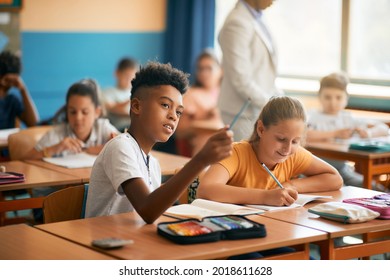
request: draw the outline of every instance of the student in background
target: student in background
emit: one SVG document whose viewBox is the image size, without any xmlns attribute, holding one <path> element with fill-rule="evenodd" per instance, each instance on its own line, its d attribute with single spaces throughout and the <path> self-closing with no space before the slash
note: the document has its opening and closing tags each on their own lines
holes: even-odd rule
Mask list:
<svg viewBox="0 0 390 280">
<path fill-rule="evenodd" d="M 26 126 L 33 126 L 37 124 L 39 120 L 39 116 L 34 103 L 20 75 L 21 71 L 21 61 L 19 57 L 8 51 L 3 51 L 0 55 L 0 129 L 15 128 L 17 118 L 21 120 Z M 13 88 L 17 89 L 20 93 L 21 99 L 11 92 Z"/>
<path fill-rule="evenodd" d="M 184 109 L 182 97 L 188 86 L 188 80 L 187 75 L 168 64 L 162 64 L 155 62 L 151 62 L 139 70 L 132 82 L 131 109 L 131 123 L 128 132 L 122 134 L 107 143 L 96 160 L 92 170 L 86 208 L 86 217 L 103 216 L 127 212 L 135 210 L 147 223 L 152 223 L 169 207 L 173 204 L 180 195 L 201 171 L 209 165 L 222 159 L 231 154 L 232 132 L 224 128 L 209 139 L 201 151 L 196 155 L 175 175 L 161 186 L 161 169 L 156 159 L 149 154 L 156 142 L 166 142 L 174 133 Z"/>
<path fill-rule="evenodd" d="M 55 157 L 78 153 L 84 151 L 91 154 L 97 155 L 102 149 L 104 144 L 119 133 L 117 129 L 106 119 L 99 118 L 101 114 L 101 106 L 99 102 L 97 91 L 97 85 L 91 80 L 82 80 L 72 85 L 68 90 L 66 98 L 66 118 L 65 123 L 59 124 L 45 134 L 31 151 L 26 155 L 26 159 L 40 159 L 44 157 Z"/>
<path fill-rule="evenodd" d="M 108 120 L 99 118 L 101 112 L 101 108 L 96 90 L 98 86 L 91 80 L 82 80 L 72 85 L 68 90 L 66 98 L 66 122 L 61 124 L 57 125 L 43 136 L 32 150 L 26 155 L 25 159 L 40 159 L 44 157 L 55 157 L 79 153 L 83 151 L 87 153 L 97 155 L 102 149 L 104 144 L 109 140 L 119 134 L 118 130 L 110 124 Z M 33 189 L 32 193 L 33 197 L 46 196 L 57 189 L 48 187 Z M 35 221 L 41 222 L 43 217 L 41 209 L 33 209 Z"/>
<path fill-rule="evenodd" d="M 222 70 L 218 59 L 212 50 L 206 49 L 198 56 L 196 62 L 195 81 L 188 91 L 183 97 L 183 103 L 185 108 L 176 132 L 176 142 L 180 155 L 192 156 L 200 150 L 209 137 L 209 134 L 204 134 L 194 133 L 190 125 L 195 121 L 206 121 L 216 125 L 216 126 L 223 127 L 223 123 L 221 119 L 219 111 L 217 107 L 217 103 L 220 91 L 220 85 L 222 77 Z"/>
<path fill-rule="evenodd" d="M 65 123 L 67 119 L 66 105 L 65 103 L 55 114 L 47 123 L 48 124 L 55 124 L 53 125 Z M 98 83 L 95 79 L 89 78 L 85 78 L 79 81 L 81 82 L 79 83 L 86 84 L 92 87 L 95 92 L 96 90 L 98 97 L 98 104 L 103 104 L 102 92 L 100 87 Z M 105 107 L 100 105 L 101 110 L 100 114 L 100 118 L 106 118 L 107 114 Z"/>
<path fill-rule="evenodd" d="M 353 117 L 351 113 L 345 110 L 348 102 L 348 96 L 347 87 L 349 80 L 346 74 L 340 72 L 331 74 L 322 78 L 320 82 L 320 87 L 318 96 L 322 109 L 309 112 L 309 128 L 307 132 L 307 141 L 330 141 L 336 139 L 349 139 L 355 136 L 362 138 L 368 138 L 388 135 L 388 126 L 383 123 L 370 120 L 357 119 Z M 338 170 L 343 178 L 345 185 L 350 185 L 363 187 L 363 177 L 360 173 L 355 172 L 353 168 L 344 161 L 324 159 Z M 375 188 L 375 182 L 372 182 L 372 183 Z"/>
<path fill-rule="evenodd" d="M 115 73 L 116 83 L 115 87 L 110 87 L 104 90 L 103 93 L 104 105 L 107 111 L 108 117 L 111 122 L 116 128 L 122 132 L 124 129 L 129 127 L 130 121 L 129 115 L 130 113 L 130 103 L 131 85 L 131 81 L 134 77 L 137 70 L 139 66 L 137 61 L 131 58 L 126 57 L 121 59 L 118 63 Z"/>
</svg>

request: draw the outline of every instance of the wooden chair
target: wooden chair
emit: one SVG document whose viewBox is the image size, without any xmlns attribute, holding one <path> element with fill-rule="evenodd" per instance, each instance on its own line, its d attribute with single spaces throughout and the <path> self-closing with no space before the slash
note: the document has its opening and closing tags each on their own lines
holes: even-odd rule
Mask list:
<svg viewBox="0 0 390 280">
<path fill-rule="evenodd" d="M 177 201 L 177 204 L 188 204 L 190 203 L 197 198 L 197 189 L 199 185 L 199 182 L 202 177 L 205 173 L 207 169 L 207 168 L 201 172 L 187 188 L 187 189 L 183 191 L 183 192 L 179 197 Z M 175 172 L 175 175 L 179 170 L 181 169 L 177 169 Z"/>
<path fill-rule="evenodd" d="M 88 190 L 88 184 L 84 185 L 76 186 L 59 190 L 45 197 L 43 203 L 43 207 L 44 223 L 50 223 L 84 218 L 86 201 Z"/>
<path fill-rule="evenodd" d="M 51 124 L 46 126 L 42 126 L 30 127 L 13 134 L 9 135 L 8 140 L 8 145 L 10 157 L 11 160 L 19 160 L 23 158 L 29 150 L 30 150 L 34 147 L 39 140 L 48 130 L 52 128 Z"/>
</svg>

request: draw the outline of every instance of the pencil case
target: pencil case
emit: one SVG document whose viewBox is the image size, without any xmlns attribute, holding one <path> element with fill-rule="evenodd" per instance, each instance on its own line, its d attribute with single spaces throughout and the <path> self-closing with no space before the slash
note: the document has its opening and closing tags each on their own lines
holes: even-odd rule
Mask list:
<svg viewBox="0 0 390 280">
<path fill-rule="evenodd" d="M 323 218 L 344 223 L 360 223 L 369 221 L 378 217 L 380 214 L 377 212 L 359 205 L 351 204 L 343 202 L 328 202 L 326 203 L 322 203 L 308 209 L 308 212 L 315 214 Z"/>
<path fill-rule="evenodd" d="M 266 229 L 263 224 L 257 223 L 239 215 L 227 215 L 223 216 L 207 217 L 200 221 L 196 219 L 187 219 L 178 221 L 158 223 L 157 230 L 158 234 L 178 244 L 189 244 L 211 242 L 215 242 L 221 240 L 231 240 L 253 238 L 260 238 L 266 236 Z"/>
<path fill-rule="evenodd" d="M 342 202 L 358 205 L 369 209 L 379 213 L 380 214 L 378 218 L 381 219 L 390 219 L 390 194 L 380 194 L 382 195 L 377 195 L 370 198 L 356 198 L 346 199 Z"/>
<path fill-rule="evenodd" d="M 0 172 L 0 185 L 2 184 L 17 183 L 24 182 L 25 180 L 24 174 L 13 172 Z"/>
<path fill-rule="evenodd" d="M 348 149 L 365 151 L 378 152 L 386 152 L 390 151 L 390 143 L 387 143 L 383 141 L 363 141 L 361 142 L 355 143 L 351 143 Z"/>
</svg>

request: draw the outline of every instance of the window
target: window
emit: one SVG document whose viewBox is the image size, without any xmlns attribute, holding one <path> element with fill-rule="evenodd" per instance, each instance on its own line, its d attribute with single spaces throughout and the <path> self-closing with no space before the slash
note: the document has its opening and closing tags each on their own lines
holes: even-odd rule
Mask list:
<svg viewBox="0 0 390 280">
<path fill-rule="evenodd" d="M 383 84 L 390 85 L 390 38 L 389 34 L 390 24 L 390 19 L 389 15 L 390 7 L 390 1 L 386 0 L 367 1 L 361 0 L 354 0 L 350 2 L 350 36 L 348 52 L 348 63 L 347 67 L 349 74 L 353 77 L 361 79 L 366 79 L 377 80 L 384 80 Z"/>
<path fill-rule="evenodd" d="M 386 0 L 369 1 L 365 0 L 293 0 L 277 0 L 264 13 L 264 18 L 274 38 L 279 56 L 279 73 L 284 87 L 294 86 L 294 91 L 301 87 L 302 91 L 317 91 L 319 78 L 332 72 L 342 70 L 347 72 L 351 79 L 351 85 L 357 95 L 374 96 L 385 99 L 389 103 L 390 90 L 385 86 L 390 86 L 390 38 L 388 34 L 390 26 L 390 18 L 387 13 L 390 9 L 390 1 Z M 216 26 L 216 37 L 227 13 L 235 6 L 236 0 L 216 0 L 217 5 Z M 359 89 L 359 84 L 367 84 Z M 376 85 L 368 89 L 368 85 Z M 219 51 L 218 43 L 215 48 Z"/>
</svg>

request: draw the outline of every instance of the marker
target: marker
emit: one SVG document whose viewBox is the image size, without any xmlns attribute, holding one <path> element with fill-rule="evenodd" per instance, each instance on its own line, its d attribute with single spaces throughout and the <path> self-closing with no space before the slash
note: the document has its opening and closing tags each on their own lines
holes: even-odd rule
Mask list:
<svg viewBox="0 0 390 280">
<path fill-rule="evenodd" d="M 240 110 L 235 116 L 230 125 L 229 127 L 230 131 L 238 119 L 245 110 L 249 105 L 251 101 L 251 100 L 252 99 L 248 98 Z"/>
<path fill-rule="evenodd" d="M 278 185 L 281 189 L 284 189 L 283 185 L 280 182 L 274 175 L 267 167 L 264 163 L 261 163 L 261 164 L 264 168 L 274 180 Z"/>
</svg>

